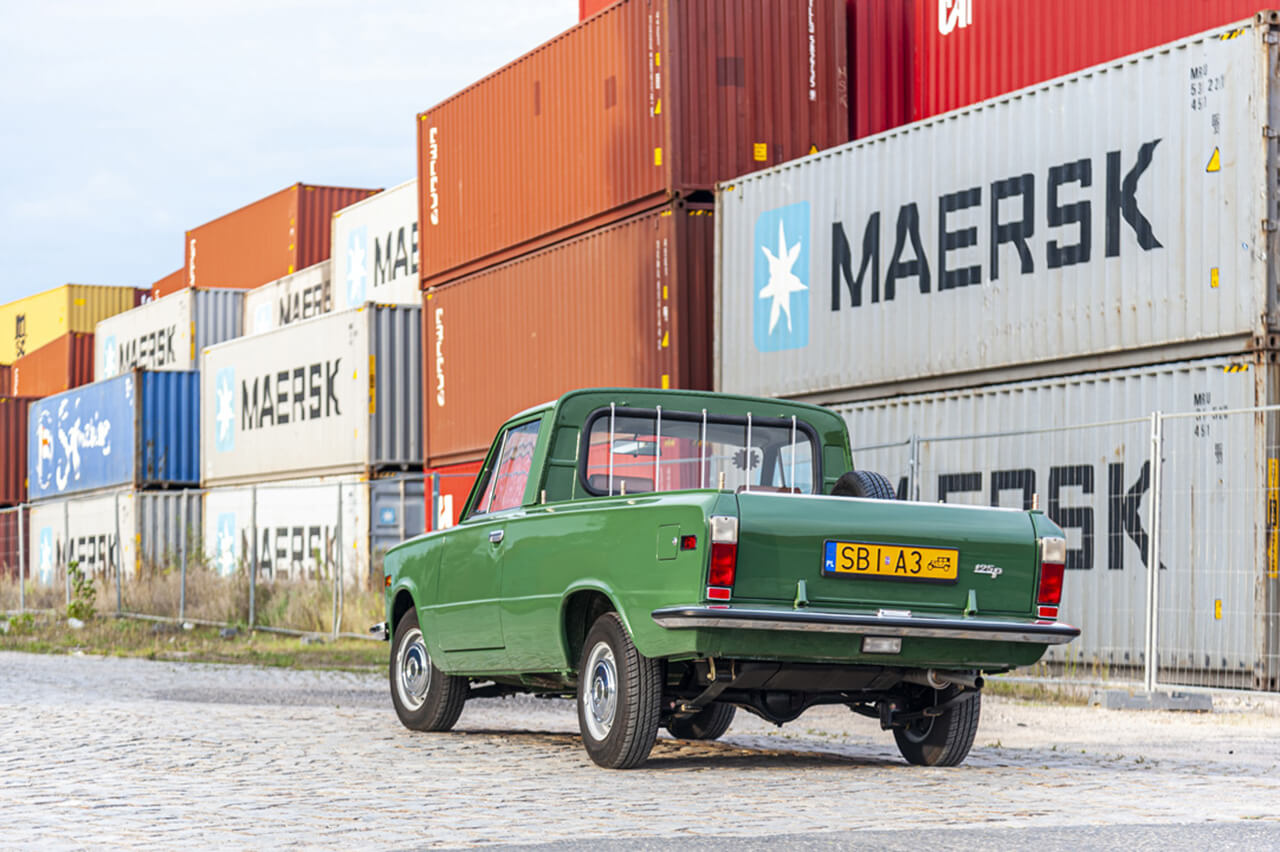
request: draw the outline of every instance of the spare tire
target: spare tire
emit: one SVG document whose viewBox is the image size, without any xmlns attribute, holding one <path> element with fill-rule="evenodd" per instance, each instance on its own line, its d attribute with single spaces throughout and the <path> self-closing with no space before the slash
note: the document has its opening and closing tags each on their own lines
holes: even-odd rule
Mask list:
<svg viewBox="0 0 1280 852">
<path fill-rule="evenodd" d="M 889 480 L 881 474 L 869 471 L 855 471 L 847 472 L 841 476 L 833 488 L 832 496 L 839 496 L 889 500 L 896 499 L 896 494 Z"/>
</svg>

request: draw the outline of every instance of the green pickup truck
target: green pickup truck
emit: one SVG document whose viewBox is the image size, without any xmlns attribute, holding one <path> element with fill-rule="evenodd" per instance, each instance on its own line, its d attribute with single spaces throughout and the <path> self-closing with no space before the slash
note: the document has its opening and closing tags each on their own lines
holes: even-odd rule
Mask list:
<svg viewBox="0 0 1280 852">
<path fill-rule="evenodd" d="M 820 407 L 768 399 L 670 390 L 589 389 L 519 414 L 501 427 L 456 526 L 403 542 L 385 556 L 387 621 L 372 630 L 391 640 L 390 689 L 394 708 L 405 727 L 432 732 L 452 728 L 468 698 L 525 692 L 575 698 L 585 749 L 601 767 L 630 768 L 645 762 L 661 726 L 679 738 L 713 739 L 726 732 L 738 707 L 780 725 L 818 704 L 842 704 L 892 730 L 904 759 L 919 765 L 956 765 L 966 757 L 977 729 L 983 675 L 1035 663 L 1050 644 L 1070 642 L 1080 631 L 1057 621 L 1066 551 L 1063 531 L 1038 511 L 900 502 L 882 475 L 853 470 L 848 433 L 842 418 Z"/>
</svg>

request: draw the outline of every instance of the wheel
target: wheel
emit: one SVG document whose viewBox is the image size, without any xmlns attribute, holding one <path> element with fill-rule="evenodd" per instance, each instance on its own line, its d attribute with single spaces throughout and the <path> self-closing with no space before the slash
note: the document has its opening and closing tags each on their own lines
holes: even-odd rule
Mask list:
<svg viewBox="0 0 1280 852">
<path fill-rule="evenodd" d="M 869 471 L 849 471 L 841 476 L 833 488 L 832 496 L 842 496 L 891 500 L 896 498 L 896 494 L 889 480 L 881 474 Z"/>
<path fill-rule="evenodd" d="M 581 732 L 585 748 L 594 762 L 605 768 L 623 769 L 637 767 L 648 757 L 656 738 L 659 721 L 663 680 L 661 662 L 642 656 L 632 642 L 619 616 L 609 611 L 598 618 L 587 634 L 579 666 L 577 705 Z"/>
<path fill-rule="evenodd" d="M 435 666 L 428 654 L 415 610 L 410 608 L 401 618 L 396 628 L 391 647 L 390 672 L 390 688 L 393 704 L 400 721 L 409 729 L 423 731 L 446 731 L 452 728 L 461 714 L 469 687 L 466 677 L 446 675 Z"/>
<path fill-rule="evenodd" d="M 939 716 L 921 719 L 906 726 L 894 729 L 894 735 L 900 752 L 909 763 L 922 766 L 957 766 L 963 761 L 971 749 L 979 723 L 981 694 L 975 691 L 967 698 L 945 708 Z"/>
<path fill-rule="evenodd" d="M 734 705 L 715 702 L 693 716 L 673 718 L 666 727 L 669 732 L 674 738 L 692 740 L 714 740 L 719 738 L 729 729 L 736 712 Z"/>
</svg>

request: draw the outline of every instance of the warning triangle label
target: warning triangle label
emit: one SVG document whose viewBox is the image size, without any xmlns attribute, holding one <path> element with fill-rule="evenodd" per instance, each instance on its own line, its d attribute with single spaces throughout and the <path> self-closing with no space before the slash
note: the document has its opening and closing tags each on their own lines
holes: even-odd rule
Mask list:
<svg viewBox="0 0 1280 852">
<path fill-rule="evenodd" d="M 1215 147 L 1206 167 L 1206 172 L 1212 173 L 1220 171 L 1220 152 L 1218 147 Z"/>
</svg>

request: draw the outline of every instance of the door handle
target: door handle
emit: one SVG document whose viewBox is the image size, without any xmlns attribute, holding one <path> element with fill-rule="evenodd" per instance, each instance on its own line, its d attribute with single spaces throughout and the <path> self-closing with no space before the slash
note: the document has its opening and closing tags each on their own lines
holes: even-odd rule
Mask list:
<svg viewBox="0 0 1280 852">
<path fill-rule="evenodd" d="M 504 530 L 494 530 L 489 532 L 489 539 L 492 544 L 500 543 L 504 537 Z"/>
</svg>

